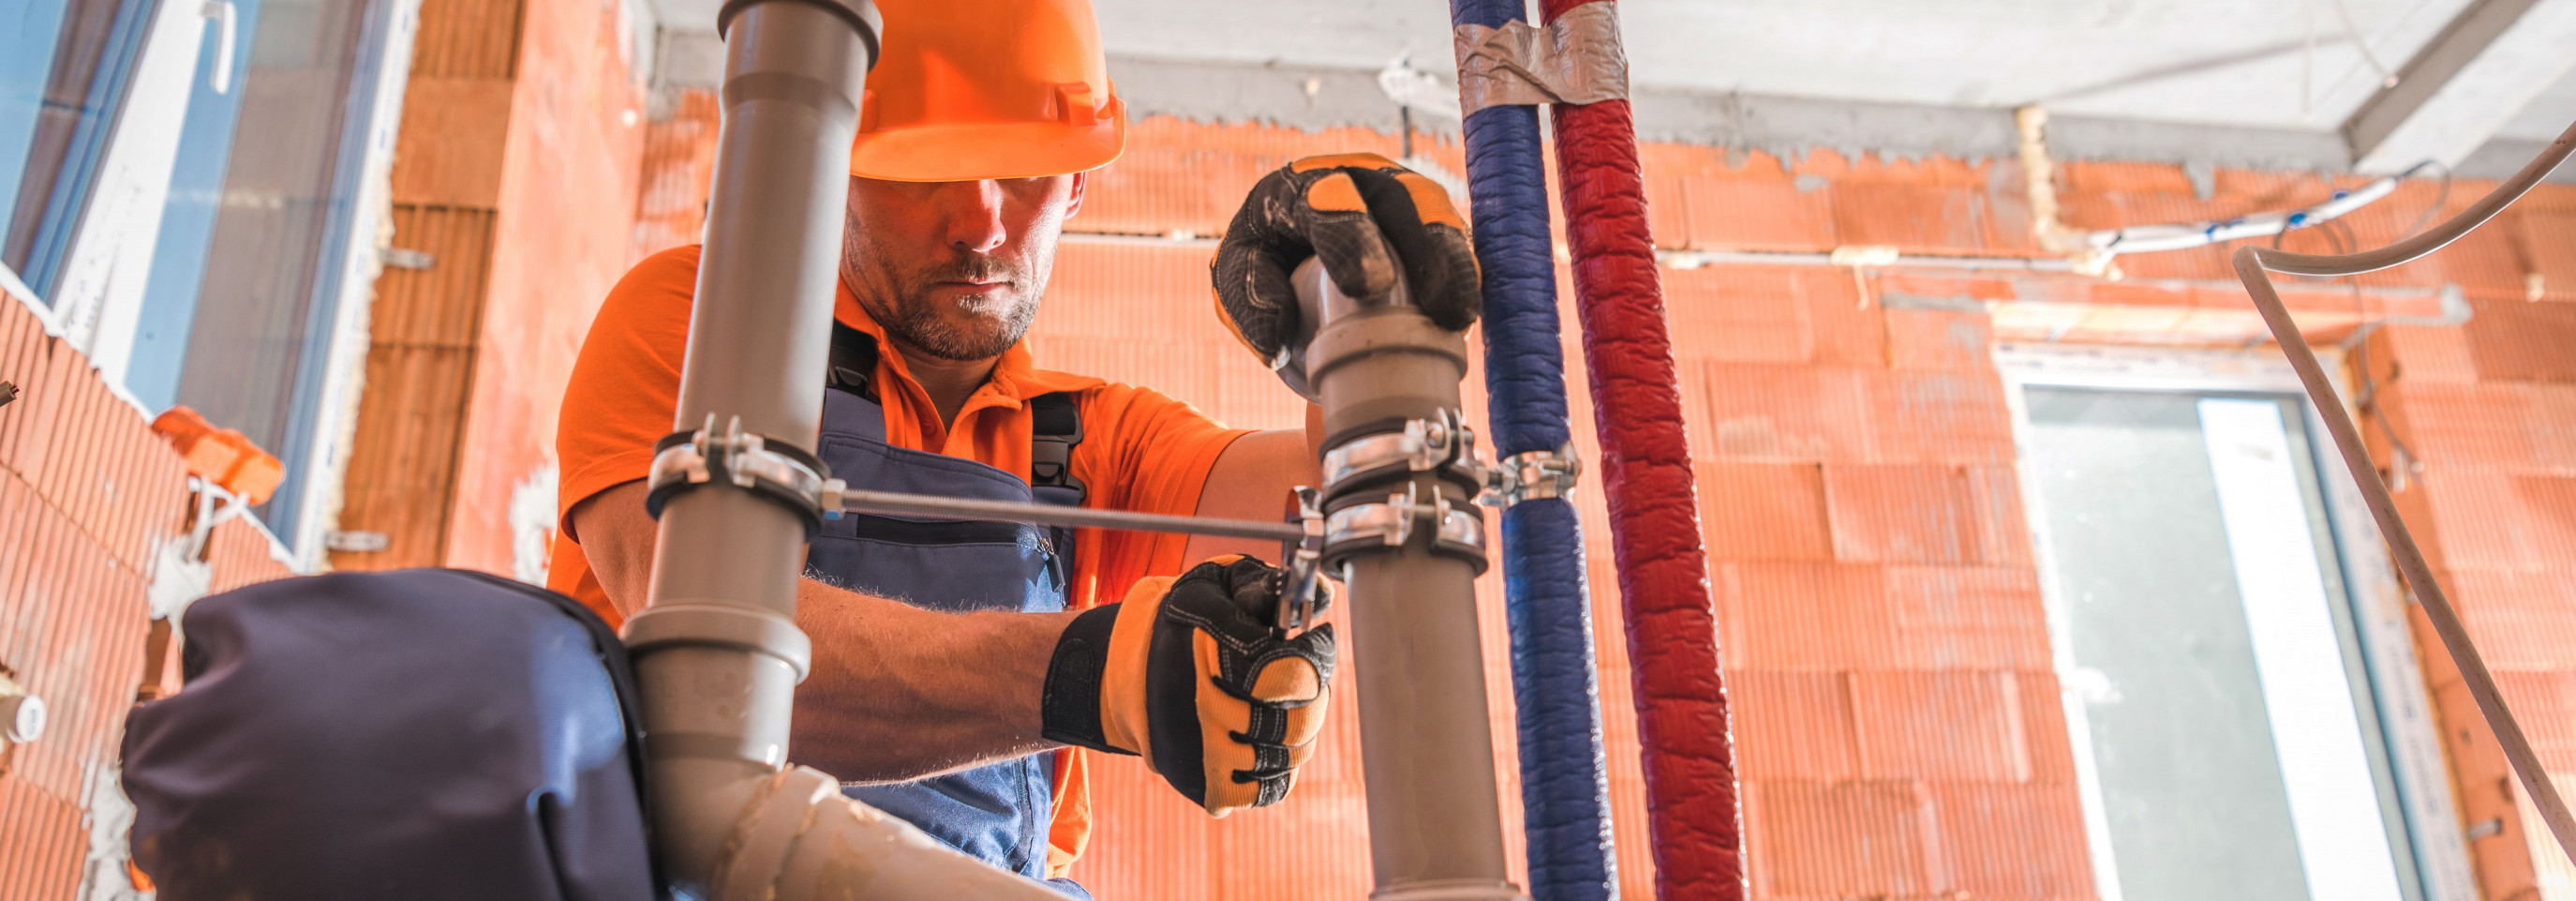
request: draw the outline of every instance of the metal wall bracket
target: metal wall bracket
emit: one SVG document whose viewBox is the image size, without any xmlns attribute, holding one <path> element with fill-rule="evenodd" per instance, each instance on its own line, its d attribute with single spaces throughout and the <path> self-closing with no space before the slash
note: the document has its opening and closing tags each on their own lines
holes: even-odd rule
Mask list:
<svg viewBox="0 0 2576 901">
<path fill-rule="evenodd" d="M 323 541 L 325 548 L 332 551 L 352 553 L 373 553 L 385 551 L 390 545 L 390 537 L 382 531 L 356 530 L 331 530 L 324 533 Z"/>
<path fill-rule="evenodd" d="M 793 445 L 742 432 L 738 416 L 720 434 L 715 431 L 715 415 L 709 414 L 700 430 L 670 434 L 658 442 L 648 481 L 647 512 L 658 518 L 669 497 L 721 480 L 784 505 L 804 516 L 808 538 L 818 531 L 822 520 L 840 518 L 846 484 L 828 476 L 828 469 L 820 460 Z"/>
<path fill-rule="evenodd" d="M 211 549 L 211 539 L 214 529 L 225 521 L 238 517 L 246 508 L 239 498 L 205 478 L 190 476 L 187 481 L 190 492 L 189 505 L 183 522 L 180 554 L 183 559 L 198 563 L 206 562 Z"/>
<path fill-rule="evenodd" d="M 1478 497 L 1478 503 L 1504 510 L 1526 500 L 1566 497 L 1578 483 L 1583 465 L 1571 442 L 1556 449 L 1525 452 L 1506 457 L 1487 473 L 1486 492 Z"/>
</svg>

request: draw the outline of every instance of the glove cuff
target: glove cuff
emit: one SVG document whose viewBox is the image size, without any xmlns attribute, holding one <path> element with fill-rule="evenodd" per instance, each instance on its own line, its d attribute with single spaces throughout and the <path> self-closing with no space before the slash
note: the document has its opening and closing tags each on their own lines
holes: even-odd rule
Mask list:
<svg viewBox="0 0 2576 901">
<path fill-rule="evenodd" d="M 1111 604 L 1097 607 L 1078 615 L 1061 636 L 1050 663 L 1042 695 L 1042 737 L 1047 740 L 1098 751 L 1130 755 L 1134 752 L 1110 746 L 1105 735 L 1101 707 L 1102 684 L 1111 646 L 1111 638 L 1121 605 Z"/>
</svg>

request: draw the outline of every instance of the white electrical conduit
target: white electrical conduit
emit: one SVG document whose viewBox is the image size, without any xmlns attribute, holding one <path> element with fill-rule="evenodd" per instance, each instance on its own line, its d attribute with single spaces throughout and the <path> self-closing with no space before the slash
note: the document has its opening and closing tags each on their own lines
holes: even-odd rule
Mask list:
<svg viewBox="0 0 2576 901">
<path fill-rule="evenodd" d="M 2271 284 L 2266 271 L 2313 277 L 2350 276 L 2394 267 L 2427 256 L 2483 224 L 2518 199 L 2576 150 L 2576 123 L 2514 176 L 2460 214 L 2419 235 L 2379 249 L 2344 255 L 2309 255 L 2249 245 L 2234 252 L 2234 265 L 2256 306 L 2300 378 L 2396 558 L 2404 581 L 2417 597 L 2531 801 L 2571 861 L 2576 859 L 2576 821 L 2508 707 L 2453 607 L 2400 516 L 2338 394 Z"/>
<path fill-rule="evenodd" d="M 2106 254 L 2131 254 L 2185 249 L 2247 238 L 2269 236 L 2330 221 L 2392 194 L 2399 182 L 2429 164 L 2420 164 L 2394 176 L 2381 177 L 2352 190 L 2338 190 L 2325 202 L 2298 210 L 2252 214 L 2231 219 L 2188 224 L 2148 225 L 2086 232 L 2080 238 L 2088 248 Z"/>
</svg>

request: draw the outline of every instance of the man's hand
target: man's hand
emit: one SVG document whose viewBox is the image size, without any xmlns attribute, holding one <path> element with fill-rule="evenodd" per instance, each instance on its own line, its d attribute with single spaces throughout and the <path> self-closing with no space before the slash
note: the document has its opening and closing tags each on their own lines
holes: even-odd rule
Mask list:
<svg viewBox="0 0 2576 901">
<path fill-rule="evenodd" d="M 1284 798 L 1322 727 L 1336 652 L 1329 623 L 1289 639 L 1272 632 L 1278 599 L 1276 570 L 1254 557 L 1228 556 L 1204 562 L 1181 576 L 1140 580 L 1124 603 L 1100 606 L 1079 616 L 1060 639 L 1048 673 L 1043 704 L 1046 739 L 1098 750 L 1140 755 L 1179 792 L 1215 816 Z"/>
<path fill-rule="evenodd" d="M 1318 257 L 1343 294 L 1360 299 L 1386 295 L 1401 272 L 1411 300 L 1443 328 L 1463 329 L 1474 322 L 1481 305 L 1477 266 L 1465 224 L 1445 190 L 1427 178 L 1373 153 L 1307 157 L 1257 181 L 1230 225 L 1211 264 L 1217 306 L 1238 338 L 1275 370 L 1283 365 L 1299 327 L 1300 312 L 1289 274 L 1309 257 Z"/>
</svg>

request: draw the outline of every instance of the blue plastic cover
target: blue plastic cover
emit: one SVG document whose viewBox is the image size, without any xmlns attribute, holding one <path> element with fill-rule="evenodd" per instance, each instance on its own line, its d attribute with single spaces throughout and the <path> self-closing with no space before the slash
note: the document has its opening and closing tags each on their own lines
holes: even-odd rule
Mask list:
<svg viewBox="0 0 2576 901">
<path fill-rule="evenodd" d="M 137 807 L 132 856 L 167 901 L 231 899 L 547 899 L 619 901 L 656 896 L 644 822 L 632 686 L 623 647 L 602 622 L 570 598 L 518 583 L 460 570 L 410 570 L 284 579 L 201 599 L 184 614 L 186 688 L 131 714 L 123 746 L 125 790 Z"/>
</svg>

